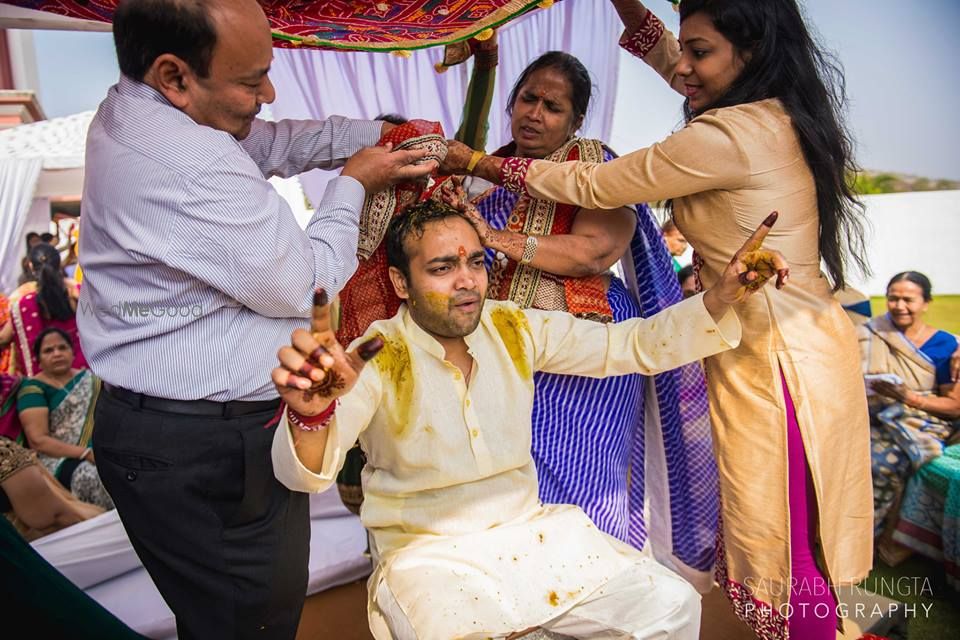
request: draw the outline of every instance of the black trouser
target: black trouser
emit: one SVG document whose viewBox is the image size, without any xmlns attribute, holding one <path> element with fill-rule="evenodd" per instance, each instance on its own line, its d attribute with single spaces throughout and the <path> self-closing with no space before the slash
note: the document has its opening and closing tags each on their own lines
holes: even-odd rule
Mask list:
<svg viewBox="0 0 960 640">
<path fill-rule="evenodd" d="M 275 427 L 265 428 L 275 413 L 270 410 L 230 418 L 185 415 L 136 407 L 106 391 L 100 394 L 95 411 L 94 449 L 99 473 L 113 500 L 132 544 L 176 618 L 179 640 L 234 638 L 295 638 L 307 586 L 310 527 L 308 495 L 288 490 L 274 478 L 270 452 Z"/>
</svg>

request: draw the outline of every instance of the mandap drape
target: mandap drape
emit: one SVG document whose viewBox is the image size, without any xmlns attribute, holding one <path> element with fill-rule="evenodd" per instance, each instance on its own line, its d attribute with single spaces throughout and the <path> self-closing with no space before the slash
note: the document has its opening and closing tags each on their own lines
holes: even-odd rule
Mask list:
<svg viewBox="0 0 960 640">
<path fill-rule="evenodd" d="M 31 204 L 43 162 L 42 158 L 10 158 L 0 160 L 0 292 L 6 293 L 15 288 L 20 271 L 20 258 L 23 250 L 22 237 L 27 212 Z"/>
<path fill-rule="evenodd" d="M 411 52 L 409 58 L 383 53 L 324 51 L 312 49 L 276 49 L 271 75 L 278 94 L 271 111 L 279 119 L 324 118 L 333 114 L 359 118 L 372 118 L 383 113 L 394 113 L 409 117 L 440 121 L 450 136 L 458 127 L 468 79 L 468 63 L 438 74 L 433 65 L 443 57 L 442 47 Z M 546 51 L 563 50 L 577 56 L 590 71 L 593 81 L 591 104 L 581 135 L 608 141 L 611 132 L 619 65 L 617 42 L 622 26 L 610 3 L 579 0 L 568 0 L 545 10 L 534 11 L 499 29 L 500 61 L 490 120 L 488 148 L 493 149 L 509 140 L 509 120 L 505 113 L 507 98 L 513 83 L 527 64 Z M 310 203 L 317 203 L 332 173 L 315 170 L 300 177 Z"/>
</svg>

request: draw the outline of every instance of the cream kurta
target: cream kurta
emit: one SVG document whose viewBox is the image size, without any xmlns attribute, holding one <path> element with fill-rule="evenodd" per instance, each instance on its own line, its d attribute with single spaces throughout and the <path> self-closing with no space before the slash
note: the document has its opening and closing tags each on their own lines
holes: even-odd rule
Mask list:
<svg viewBox="0 0 960 640">
<path fill-rule="evenodd" d="M 867 575 L 872 563 L 872 505 L 869 422 L 854 327 L 832 296 L 830 284 L 820 271 L 818 210 L 814 182 L 788 115 L 777 99 L 709 111 L 660 143 L 604 164 L 533 162 L 526 176 L 526 187 L 531 196 L 608 210 L 628 203 L 673 198 L 675 223 L 703 260 L 699 273 L 705 288 L 714 284 L 734 253 L 774 209 L 781 214 L 763 245 L 783 253 L 791 268 L 789 285 L 781 291 L 769 285 L 737 310 L 744 327 L 744 341 L 738 348 L 707 359 L 705 365 L 721 485 L 724 542 L 729 578 L 751 589 L 754 597 L 777 606 L 789 599 L 790 557 L 786 412 L 779 371 L 784 373 L 794 402 L 819 505 L 819 531 L 828 578 L 834 583 L 856 582 Z M 670 83 L 678 54 L 676 41 L 668 31 L 646 58 Z"/>
<path fill-rule="evenodd" d="M 376 594 L 384 581 L 420 638 L 447 638 L 504 634 L 542 624 L 566 612 L 636 560 L 636 552 L 596 529 L 578 506 L 539 504 L 535 465 L 530 453 L 534 371 L 596 376 L 636 373 L 653 374 L 730 348 L 739 342 L 740 326 L 735 314 L 729 311 L 719 326 L 713 322 L 698 295 L 653 317 L 606 324 L 577 319 L 566 313 L 521 309 L 511 302 L 486 302 L 478 329 L 465 338 L 474 361 L 469 385 L 458 369 L 445 360 L 442 346 L 415 324 L 404 306 L 393 319 L 373 323 L 366 335 L 382 335 L 386 346 L 363 371 L 354 389 L 342 398 L 330 427 L 322 472 L 314 475 L 297 460 L 288 429 L 282 423 L 274 440 L 273 461 L 276 477 L 292 490 L 320 492 L 333 483 L 347 451 L 358 437 L 369 459 L 363 473 L 362 521 L 372 534 L 379 561 L 369 583 L 371 628 L 378 633 Z"/>
</svg>

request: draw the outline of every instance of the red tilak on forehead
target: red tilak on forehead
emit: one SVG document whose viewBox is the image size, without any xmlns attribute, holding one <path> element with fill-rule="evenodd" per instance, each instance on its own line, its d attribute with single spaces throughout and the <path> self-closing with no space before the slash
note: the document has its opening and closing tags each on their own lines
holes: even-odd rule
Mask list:
<svg viewBox="0 0 960 640">
<path fill-rule="evenodd" d="M 467 253 L 464 247 L 459 245 L 458 250 L 458 254 L 460 258 L 466 257 Z"/>
</svg>

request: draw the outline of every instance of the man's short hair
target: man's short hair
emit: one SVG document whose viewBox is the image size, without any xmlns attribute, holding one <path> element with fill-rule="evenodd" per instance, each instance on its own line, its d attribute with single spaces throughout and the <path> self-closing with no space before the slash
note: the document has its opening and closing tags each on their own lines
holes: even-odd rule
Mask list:
<svg viewBox="0 0 960 640">
<path fill-rule="evenodd" d="M 373 120 L 386 122 L 398 126 L 406 123 L 410 120 L 403 115 L 392 113 L 383 113 L 376 116 Z"/>
<path fill-rule="evenodd" d="M 695 275 L 695 273 L 693 265 L 686 265 L 679 270 L 677 274 L 678 279 L 681 286 L 686 279 Z"/>
<path fill-rule="evenodd" d="M 664 234 L 670 233 L 678 229 L 675 223 L 672 218 L 669 218 L 661 224 L 661 232 Z"/>
<path fill-rule="evenodd" d="M 217 40 L 217 34 L 206 3 L 201 0 L 123 0 L 113 14 L 113 32 L 120 72 L 136 81 L 143 81 L 145 74 L 159 55 L 168 53 L 179 57 L 201 78 L 208 77 L 212 56 Z"/>
<path fill-rule="evenodd" d="M 385 239 L 388 265 L 397 268 L 409 281 L 409 257 L 406 253 L 404 243 L 408 236 L 415 235 L 418 239 L 422 238 L 427 224 L 447 219 L 453 217 L 458 217 L 470 223 L 469 218 L 459 210 L 441 201 L 431 199 L 426 201 L 409 206 L 403 213 L 393 218 L 388 227 Z"/>
<path fill-rule="evenodd" d="M 40 239 L 44 242 L 49 244 L 53 242 L 55 238 L 53 234 L 48 232 L 43 232 L 45 233 L 40 234 Z"/>
</svg>

